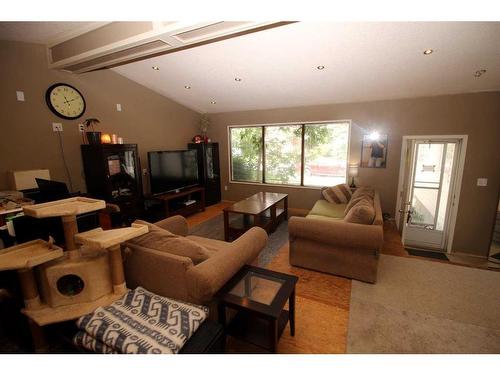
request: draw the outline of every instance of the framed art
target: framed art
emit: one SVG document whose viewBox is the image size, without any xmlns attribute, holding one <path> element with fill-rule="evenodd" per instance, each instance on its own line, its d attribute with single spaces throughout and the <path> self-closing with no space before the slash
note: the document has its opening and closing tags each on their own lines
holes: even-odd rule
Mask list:
<svg viewBox="0 0 500 375">
<path fill-rule="evenodd" d="M 361 164 L 360 166 L 366 168 L 386 168 L 387 156 L 388 135 L 381 135 L 377 133 L 373 133 L 371 134 L 365 134 L 362 141 Z"/>
</svg>

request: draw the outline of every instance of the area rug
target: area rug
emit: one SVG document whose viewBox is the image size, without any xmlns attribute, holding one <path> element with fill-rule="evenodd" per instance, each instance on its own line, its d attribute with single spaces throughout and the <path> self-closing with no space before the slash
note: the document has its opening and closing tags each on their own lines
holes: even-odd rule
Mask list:
<svg viewBox="0 0 500 375">
<path fill-rule="evenodd" d="M 289 262 L 288 227 L 288 222 L 281 223 L 275 232 L 270 234 L 267 245 L 261 254 L 260 261 L 261 266 L 276 271 L 295 275 L 299 277 L 299 281 L 296 287 L 296 335 L 292 338 L 288 326 L 283 332 L 278 345 L 278 353 L 285 354 L 315 353 L 320 354 L 345 353 L 346 348 L 347 325 L 349 310 L 349 304 L 351 280 L 344 278 L 291 266 Z M 189 233 L 206 237 L 223 240 L 223 216 L 219 215 L 192 228 Z M 258 347 L 229 338 L 226 348 L 227 353 L 266 353 L 266 351 Z"/>
<path fill-rule="evenodd" d="M 352 284 L 348 332 L 347 353 L 500 353 L 500 273 L 491 271 L 417 259 L 385 255 L 381 255 L 379 266 L 378 282 L 374 285 L 353 280 Z"/>
<path fill-rule="evenodd" d="M 263 266 L 267 265 L 276 255 L 281 247 L 288 241 L 288 221 L 282 221 L 273 233 L 269 234 L 268 242 L 266 246 L 259 256 L 259 264 Z M 223 214 L 220 214 L 215 217 L 190 228 L 189 234 L 224 241 L 224 229 Z M 232 219 L 237 221 L 237 218 Z"/>
</svg>

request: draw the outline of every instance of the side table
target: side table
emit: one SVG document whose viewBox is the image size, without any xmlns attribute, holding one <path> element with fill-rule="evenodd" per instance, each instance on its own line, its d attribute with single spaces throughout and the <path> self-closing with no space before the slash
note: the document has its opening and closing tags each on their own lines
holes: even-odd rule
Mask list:
<svg viewBox="0 0 500 375">
<path fill-rule="evenodd" d="M 225 328 L 225 333 L 246 342 L 256 345 L 273 353 L 277 352 L 278 341 L 288 322 L 290 323 L 290 330 L 291 336 L 295 336 L 295 287 L 299 277 L 257 267 L 246 265 L 215 294 L 218 301 L 218 320 Z M 226 318 L 226 307 L 238 311 L 233 319 L 227 324 Z M 289 304 L 289 312 L 283 308 L 288 300 Z"/>
</svg>

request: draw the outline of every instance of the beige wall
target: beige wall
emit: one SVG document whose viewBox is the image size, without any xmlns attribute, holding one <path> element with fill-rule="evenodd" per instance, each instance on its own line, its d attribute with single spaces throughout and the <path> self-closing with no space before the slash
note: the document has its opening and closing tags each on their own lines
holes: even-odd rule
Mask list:
<svg viewBox="0 0 500 375">
<path fill-rule="evenodd" d="M 76 125 L 84 118 L 97 117 L 102 121 L 101 131 L 122 135 L 126 142 L 139 144 L 142 167 L 147 168 L 146 152 L 150 150 L 183 148 L 197 131 L 198 114 L 111 71 L 105 70 L 76 75 L 47 69 L 45 50 L 41 45 L 0 41 L 0 190 L 6 188 L 6 170 L 48 168 L 54 180 L 66 181 L 57 135 L 51 131 L 52 122 L 62 122 L 64 127 L 63 138 L 65 151 L 75 190 L 85 190 L 79 146 L 82 142 Z M 352 119 L 351 150 L 351 161 L 359 161 L 361 135 L 366 131 L 374 129 L 389 136 L 387 169 L 361 169 L 357 184 L 371 184 L 381 192 L 384 211 L 394 215 L 402 135 L 454 134 L 469 134 L 469 141 L 453 250 L 482 255 L 487 254 L 500 177 L 500 92 L 483 93 L 363 103 L 343 104 L 217 114 L 211 116 L 213 123 L 210 136 L 221 145 L 222 186 L 228 185 L 228 191 L 223 191 L 223 199 L 237 200 L 261 190 L 286 192 L 290 194 L 290 207 L 310 208 L 318 196 L 319 190 L 234 184 L 228 183 L 227 125 Z M 87 111 L 80 120 L 69 121 L 58 118 L 47 108 L 44 98 L 46 89 L 55 82 L 64 82 L 74 85 L 83 93 L 87 102 Z M 479 176 L 489 178 L 488 187 L 476 187 L 476 180 Z M 15 90 L 25 91 L 26 102 L 16 102 Z M 122 104 L 123 112 L 116 112 L 116 103 Z"/>
<path fill-rule="evenodd" d="M 57 136 L 52 130 L 52 122 L 59 122 L 63 124 L 63 142 L 74 190 L 85 191 L 80 149 L 81 137 L 78 131 L 78 123 L 89 117 L 95 117 L 101 120 L 100 130 L 107 133 L 115 133 L 123 137 L 126 143 L 138 143 L 142 168 L 147 168 L 147 151 L 161 149 L 185 149 L 192 136 L 198 132 L 198 124 L 199 114 L 109 70 L 102 70 L 78 75 L 48 69 L 45 49 L 42 45 L 0 41 L 0 190 L 6 189 L 6 171 L 41 168 L 50 169 L 52 179 L 67 182 Z M 83 116 L 77 120 L 65 120 L 54 115 L 48 108 L 45 102 L 45 92 L 50 85 L 59 82 L 69 83 L 79 89 L 85 97 L 87 108 Z M 24 91 L 26 102 L 20 102 L 16 100 L 16 90 Z M 122 104 L 122 112 L 116 112 L 116 103 Z M 147 188 L 147 178 L 144 178 L 145 188 Z"/>
<path fill-rule="evenodd" d="M 227 125 L 352 119 L 350 154 L 351 162 L 358 162 L 360 158 L 362 133 L 377 129 L 382 134 L 388 134 L 388 151 L 387 168 L 381 169 L 360 168 L 357 184 L 373 186 L 381 192 L 383 211 L 394 215 L 395 210 L 402 139 L 403 135 L 442 135 L 465 134 L 469 136 L 464 174 L 453 248 L 453 251 L 484 255 L 488 253 L 492 223 L 500 181 L 500 92 L 483 93 L 359 103 L 313 106 L 307 107 L 224 113 L 211 115 L 212 127 L 209 133 L 213 141 L 219 141 L 221 146 L 222 186 L 227 185 L 229 190 L 222 192 L 224 199 L 237 200 L 259 191 L 278 191 L 288 193 L 290 207 L 303 208 L 310 208 L 319 195 L 319 191 L 312 189 L 276 187 L 228 183 Z M 476 187 L 476 180 L 479 176 L 488 178 L 488 187 Z"/>
</svg>

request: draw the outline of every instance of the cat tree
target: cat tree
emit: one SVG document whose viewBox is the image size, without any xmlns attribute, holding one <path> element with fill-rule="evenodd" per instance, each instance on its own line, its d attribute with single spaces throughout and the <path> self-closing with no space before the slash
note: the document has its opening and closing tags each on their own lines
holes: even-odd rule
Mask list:
<svg viewBox="0 0 500 375">
<path fill-rule="evenodd" d="M 122 297 L 127 291 L 124 276 L 120 245 L 123 242 L 148 232 L 148 226 L 132 224 L 132 227 L 109 230 L 105 231 L 100 228 L 78 234 L 76 216 L 82 214 L 100 210 L 106 207 L 105 201 L 81 197 L 66 199 L 29 206 L 23 208 L 25 214 L 36 218 L 61 217 L 64 233 L 65 243 L 64 250 L 54 245 L 51 241 L 35 240 L 0 251 L 0 270 L 17 270 L 26 307 L 22 311 L 29 319 L 35 346 L 40 350 L 43 343 L 41 327 L 50 324 L 74 319 L 91 312 L 100 306 L 107 305 Z M 37 267 L 36 276 L 33 267 Z"/>
</svg>

